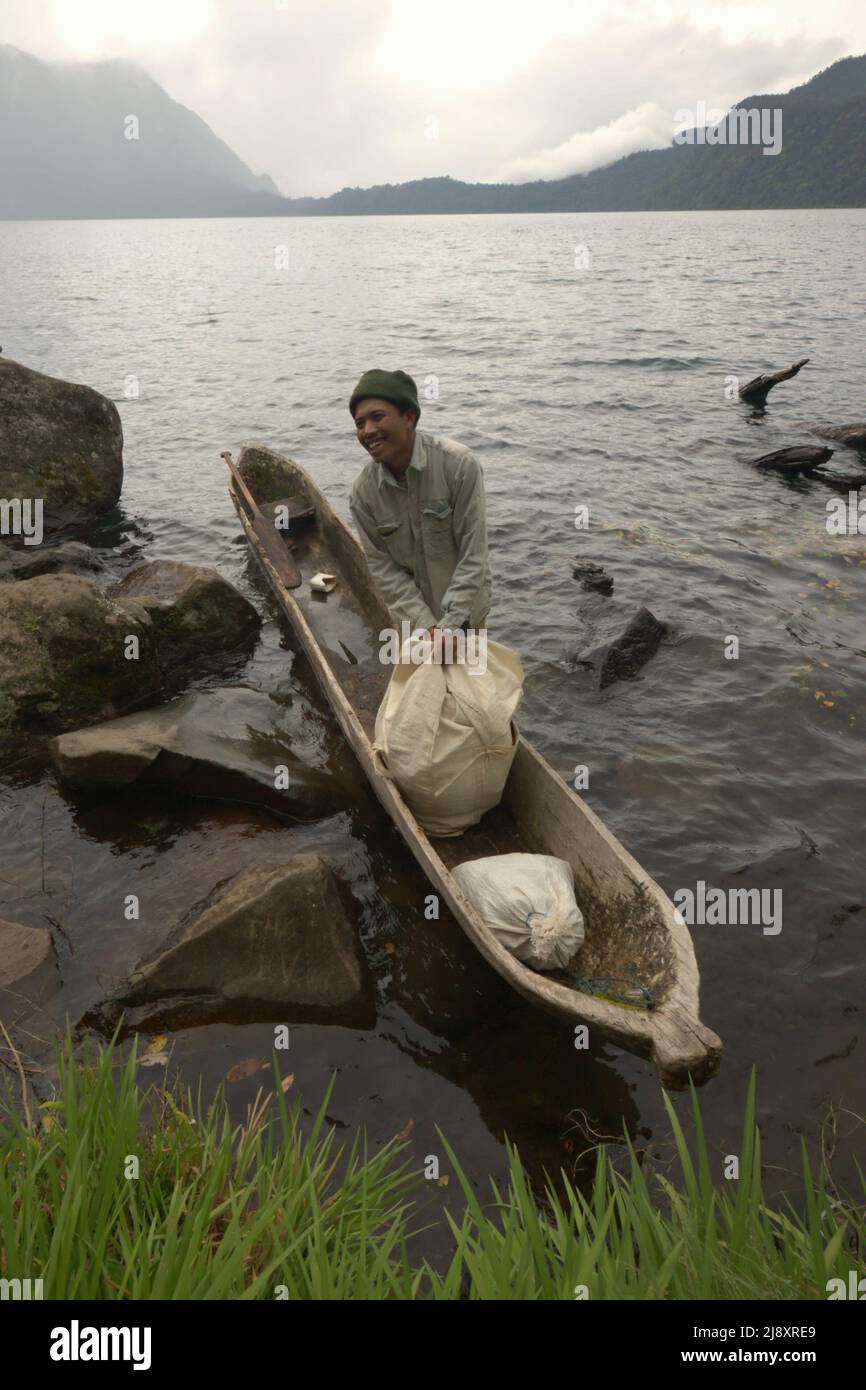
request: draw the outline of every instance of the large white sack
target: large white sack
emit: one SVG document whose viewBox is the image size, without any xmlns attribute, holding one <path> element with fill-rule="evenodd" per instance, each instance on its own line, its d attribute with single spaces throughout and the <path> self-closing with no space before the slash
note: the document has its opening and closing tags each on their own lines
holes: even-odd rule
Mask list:
<svg viewBox="0 0 866 1390">
<path fill-rule="evenodd" d="M 464 862 L 454 868 L 453 875 L 460 888 L 504 946 L 522 962 L 539 970 L 564 968 L 584 939 L 584 920 L 575 898 L 571 866 L 564 860 L 551 856 L 523 853 L 511 853 Z"/>
<path fill-rule="evenodd" d="M 473 673 L 465 663 L 436 663 L 431 657 L 418 665 L 410 659 L 411 644 L 404 645 L 404 659 L 396 666 L 376 719 L 374 748 L 381 753 L 389 772 L 421 825 L 432 836 L 454 836 L 479 821 L 484 813 L 499 803 L 517 749 L 517 730 L 512 721 L 522 693 L 523 669 L 518 656 L 503 645 L 487 640 L 485 671 Z"/>
</svg>

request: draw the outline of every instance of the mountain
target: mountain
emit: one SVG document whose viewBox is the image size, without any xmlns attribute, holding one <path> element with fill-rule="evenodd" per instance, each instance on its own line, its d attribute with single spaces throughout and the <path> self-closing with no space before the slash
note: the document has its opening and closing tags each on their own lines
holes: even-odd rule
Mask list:
<svg viewBox="0 0 866 1390">
<path fill-rule="evenodd" d="M 469 183 L 445 176 L 366 188 L 348 187 L 326 197 L 283 198 L 268 176 L 256 176 L 194 113 L 178 103 L 140 69 L 127 63 L 48 64 L 14 48 L 0 45 L 0 218 L 41 218 L 245 215 L 323 215 L 666 210 L 866 206 L 866 55 L 841 59 L 789 93 L 753 95 L 731 109 L 782 111 L 781 149 L 767 156 L 757 144 L 708 144 L 715 127 L 698 127 L 691 143 L 672 143 L 668 149 L 638 152 L 588 174 L 516 185 Z M 126 140 L 123 129 L 130 114 L 139 119 L 139 140 Z"/>
<path fill-rule="evenodd" d="M 175 101 L 139 67 L 122 62 L 61 64 L 44 62 L 9 45 L 0 45 L 0 218 L 78 218 L 222 215 L 272 211 L 283 202 L 276 186 L 267 176 L 256 176 L 196 114 Z M 125 138 L 130 115 L 138 118 L 138 139 Z"/>
<path fill-rule="evenodd" d="M 343 189 L 329 197 L 285 199 L 283 211 L 290 215 L 667 210 L 866 206 L 866 55 L 841 59 L 790 93 L 751 96 L 732 108 L 782 110 L 780 153 L 766 156 L 758 145 L 675 144 L 666 149 L 634 153 L 589 174 L 517 185 L 466 183 L 448 177 L 428 178 L 395 185 Z"/>
</svg>

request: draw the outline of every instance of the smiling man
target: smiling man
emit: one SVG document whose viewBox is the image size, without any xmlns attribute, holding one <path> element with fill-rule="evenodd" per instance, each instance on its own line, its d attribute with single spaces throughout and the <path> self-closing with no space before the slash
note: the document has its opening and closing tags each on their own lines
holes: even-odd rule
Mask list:
<svg viewBox="0 0 866 1390">
<path fill-rule="evenodd" d="M 359 442 L 371 456 L 353 486 L 349 504 L 370 568 L 396 624 L 407 621 L 413 630 L 426 629 L 438 644 L 436 630 L 482 629 L 490 606 L 491 585 L 487 547 L 484 486 L 481 466 L 470 450 L 452 440 L 416 430 L 420 412 L 415 382 L 405 372 L 374 369 L 363 374 L 349 401 Z"/>
</svg>

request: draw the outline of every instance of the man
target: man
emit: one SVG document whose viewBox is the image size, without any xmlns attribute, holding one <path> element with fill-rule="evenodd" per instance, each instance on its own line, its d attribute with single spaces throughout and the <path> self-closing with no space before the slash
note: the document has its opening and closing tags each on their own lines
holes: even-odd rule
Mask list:
<svg viewBox="0 0 866 1390">
<path fill-rule="evenodd" d="M 483 477 L 480 465 L 469 450 L 455 441 L 415 429 L 420 415 L 416 384 L 405 372 L 374 369 L 363 374 L 349 401 L 359 442 L 371 456 L 353 486 L 349 505 L 371 570 L 396 624 L 407 621 L 413 631 L 427 630 L 439 657 L 447 649 L 447 631 L 483 628 L 489 609 L 491 590 L 487 544 Z M 457 638 L 452 638 L 451 653 L 457 650 Z"/>
</svg>

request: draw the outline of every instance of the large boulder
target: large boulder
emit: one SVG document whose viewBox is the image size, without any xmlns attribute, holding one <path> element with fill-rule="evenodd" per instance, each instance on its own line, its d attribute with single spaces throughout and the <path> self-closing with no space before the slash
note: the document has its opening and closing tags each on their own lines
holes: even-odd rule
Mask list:
<svg viewBox="0 0 866 1390">
<path fill-rule="evenodd" d="M 242 687 L 191 693 L 165 705 L 60 736 L 51 742 L 54 760 L 62 780 L 75 788 L 174 787 L 185 795 L 239 799 L 307 820 L 327 815 L 345 807 L 355 789 L 323 767 L 310 766 L 296 755 L 285 708 L 267 694 Z"/>
<path fill-rule="evenodd" d="M 261 620 L 254 606 L 214 570 L 177 561 L 157 560 L 137 567 L 109 591 L 113 598 L 124 603 L 135 602 L 154 625 L 164 670 L 187 669 L 191 663 L 239 648 L 248 649 L 258 634 Z"/>
<path fill-rule="evenodd" d="M 49 532 L 61 526 L 86 524 L 113 507 L 120 497 L 123 477 L 121 420 L 115 404 L 90 387 L 44 375 L 0 355 L 0 480 L 0 498 L 43 499 L 43 526 Z"/>
<path fill-rule="evenodd" d="M 306 1018 L 345 1023 L 370 1024 L 372 1005 L 356 934 L 346 916 L 333 873 L 327 863 L 315 854 L 300 854 L 284 864 L 255 864 L 218 887 L 208 904 L 180 926 L 158 954 L 141 964 L 115 996 L 83 1020 L 107 1031 L 114 1027 L 122 1012 L 138 1026 L 168 1026 L 182 1018 L 184 1026 L 218 1019 L 256 1016 Z"/>
<path fill-rule="evenodd" d="M 50 932 L 44 928 L 35 928 L 0 919 L 0 1018 L 8 1027 L 40 1006 L 59 989 L 60 984 L 55 951 Z"/>
</svg>

